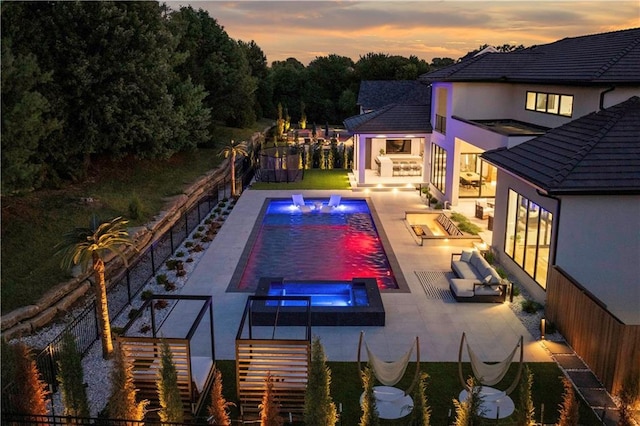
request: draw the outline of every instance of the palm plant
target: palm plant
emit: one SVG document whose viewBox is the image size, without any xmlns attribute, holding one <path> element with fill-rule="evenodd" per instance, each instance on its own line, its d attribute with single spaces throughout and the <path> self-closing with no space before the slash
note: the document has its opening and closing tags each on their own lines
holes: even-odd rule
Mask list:
<svg viewBox="0 0 640 426">
<path fill-rule="evenodd" d="M 61 256 L 61 267 L 69 271 L 74 265 L 81 265 L 83 272 L 88 269 L 89 264 L 92 265 L 94 276 L 94 286 L 98 308 L 98 320 L 101 333 L 101 340 L 104 358 L 108 359 L 113 351 L 109 314 L 106 291 L 104 254 L 109 253 L 114 253 L 123 259 L 126 265 L 126 258 L 122 250 L 127 246 L 132 246 L 133 243 L 126 229 L 127 220 L 119 216 L 109 221 L 86 228 L 75 228 L 64 235 L 63 240 L 57 247 L 59 248 L 57 255 Z"/>
<path fill-rule="evenodd" d="M 231 190 L 231 195 L 234 196 L 236 195 L 235 180 L 235 163 L 237 155 L 248 155 L 247 146 L 246 142 L 238 142 L 238 143 L 233 140 L 231 140 L 229 144 L 223 147 L 219 153 L 220 156 L 224 156 L 225 159 L 230 157 Z"/>
</svg>

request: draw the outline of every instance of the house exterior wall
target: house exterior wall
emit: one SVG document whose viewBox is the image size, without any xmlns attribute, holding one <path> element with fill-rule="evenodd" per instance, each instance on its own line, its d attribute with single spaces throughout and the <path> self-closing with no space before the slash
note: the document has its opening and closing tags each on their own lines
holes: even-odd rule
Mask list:
<svg viewBox="0 0 640 426">
<path fill-rule="evenodd" d="M 558 227 L 557 217 L 558 205 L 557 201 L 551 198 L 541 196 L 534 187 L 512 175 L 511 175 L 498 168 L 498 173 L 495 202 L 494 219 L 492 245 L 492 249 L 503 266 L 527 291 L 535 300 L 541 303 L 545 301 L 546 295 L 545 290 L 517 264 L 505 253 L 505 238 L 507 222 L 507 213 L 508 197 L 510 189 L 518 193 L 532 201 L 553 214 L 554 218 L 552 233 L 556 235 Z M 553 260 L 554 252 L 554 248 L 552 243 L 549 257 Z"/>
<path fill-rule="evenodd" d="M 556 264 L 606 305 L 607 309 L 626 324 L 640 324 L 640 196 L 620 196 L 609 195 L 593 197 L 581 196 L 562 197 L 562 201 L 556 257 Z"/>
</svg>

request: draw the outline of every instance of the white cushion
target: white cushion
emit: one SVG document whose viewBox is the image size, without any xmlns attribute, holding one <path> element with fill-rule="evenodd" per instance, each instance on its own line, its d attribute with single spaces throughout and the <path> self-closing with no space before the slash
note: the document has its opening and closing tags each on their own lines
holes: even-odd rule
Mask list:
<svg viewBox="0 0 640 426">
<path fill-rule="evenodd" d="M 490 284 L 493 277 L 493 276 L 494 275 L 490 274 L 486 276 L 483 281 L 484 284 Z"/>
<path fill-rule="evenodd" d="M 472 254 L 472 250 L 463 250 L 461 256 L 460 260 L 465 262 L 469 262 L 470 259 Z"/>
</svg>

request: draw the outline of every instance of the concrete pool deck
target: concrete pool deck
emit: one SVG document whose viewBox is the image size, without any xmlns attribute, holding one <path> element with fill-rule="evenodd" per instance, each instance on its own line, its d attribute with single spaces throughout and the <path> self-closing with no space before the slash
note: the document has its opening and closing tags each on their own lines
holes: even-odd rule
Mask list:
<svg viewBox="0 0 640 426">
<path fill-rule="evenodd" d="M 461 251 L 461 246 L 417 246 L 403 222 L 405 211 L 427 210 L 417 191 L 403 192 L 390 192 L 354 193 L 350 191 L 268 191 L 247 190 L 242 195 L 217 235 L 201 257 L 182 290 L 182 294 L 211 295 L 214 301 L 215 359 L 235 359 L 235 339 L 247 297 L 250 293 L 226 292 L 259 213 L 266 198 L 288 198 L 294 192 L 302 192 L 306 198 L 321 197 L 327 198 L 332 194 L 339 194 L 345 198 L 370 198 L 381 224 L 411 292 L 383 292 L 382 297 L 386 312 L 386 325 L 382 327 L 312 327 L 312 334 L 319 336 L 329 361 L 356 361 L 359 334 L 362 329 L 369 345 L 382 359 L 393 360 L 404 354 L 417 334 L 420 339 L 421 362 L 457 361 L 461 333 L 466 331 L 468 340 L 482 360 L 500 361 L 512 350 L 520 335 L 524 336 L 525 362 L 552 362 L 551 358 L 540 342 L 533 338 L 507 304 L 459 303 L 438 299 L 428 298 L 416 274 L 417 271 L 450 271 L 450 253 Z M 180 315 L 180 309 L 175 309 L 165 323 L 164 327 L 183 329 L 182 319 L 190 316 Z M 462 204 L 453 209 L 473 217 L 472 207 Z"/>
</svg>

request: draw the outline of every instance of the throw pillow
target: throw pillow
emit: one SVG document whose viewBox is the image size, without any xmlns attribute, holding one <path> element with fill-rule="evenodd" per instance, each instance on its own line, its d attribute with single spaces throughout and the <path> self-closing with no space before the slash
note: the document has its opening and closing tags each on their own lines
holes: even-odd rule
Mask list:
<svg viewBox="0 0 640 426">
<path fill-rule="evenodd" d="M 463 250 L 461 256 L 460 260 L 465 262 L 469 262 L 470 258 L 471 258 L 472 252 L 471 250 Z"/>
<path fill-rule="evenodd" d="M 490 273 L 489 275 L 487 275 L 484 279 L 483 283 L 487 285 L 490 284 L 493 277 Z"/>
</svg>

